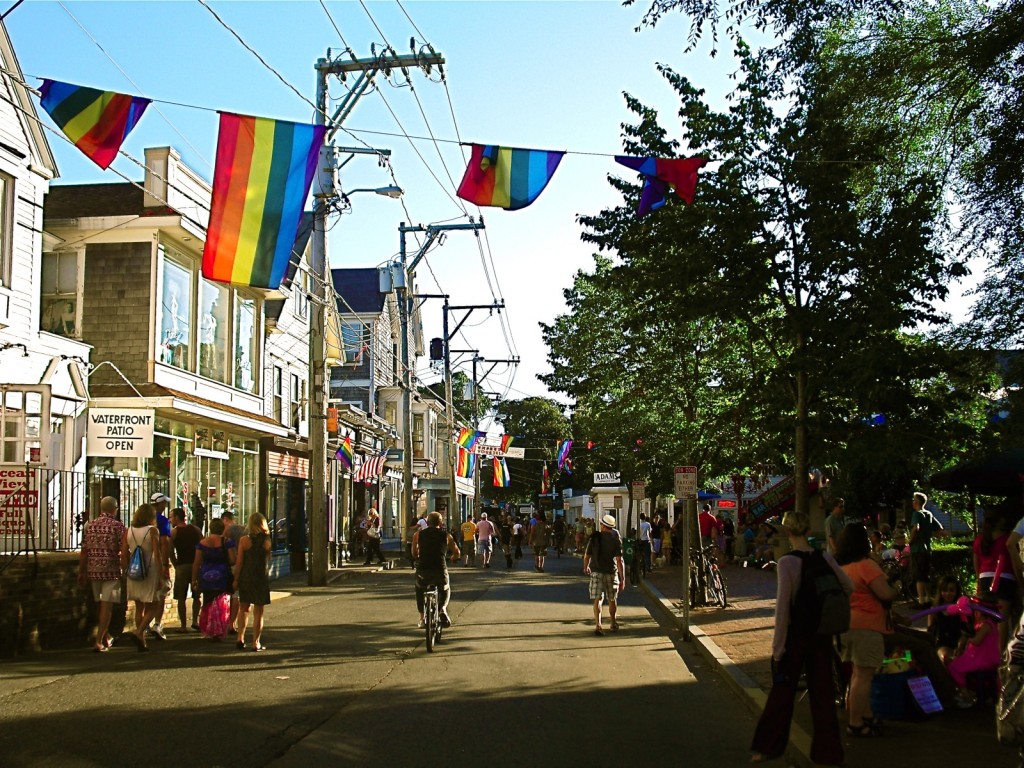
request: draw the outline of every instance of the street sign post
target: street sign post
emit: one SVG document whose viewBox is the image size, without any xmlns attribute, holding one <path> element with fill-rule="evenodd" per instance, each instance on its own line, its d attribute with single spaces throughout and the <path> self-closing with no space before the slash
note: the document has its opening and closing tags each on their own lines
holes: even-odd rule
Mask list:
<svg viewBox="0 0 1024 768">
<path fill-rule="evenodd" d="M 676 466 L 674 472 L 674 492 L 676 497 L 685 500 L 697 500 L 697 467 L 693 466 Z"/>
<path fill-rule="evenodd" d="M 643 501 L 646 497 L 646 486 L 644 481 L 633 481 L 631 485 L 631 497 L 633 501 Z"/>
</svg>

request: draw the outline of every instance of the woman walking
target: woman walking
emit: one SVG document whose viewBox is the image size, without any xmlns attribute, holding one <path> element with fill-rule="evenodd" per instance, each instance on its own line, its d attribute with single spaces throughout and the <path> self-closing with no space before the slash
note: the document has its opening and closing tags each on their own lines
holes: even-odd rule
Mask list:
<svg viewBox="0 0 1024 768">
<path fill-rule="evenodd" d="M 200 629 L 205 637 L 218 641 L 222 640 L 228 631 L 230 612 L 230 596 L 233 590 L 232 566 L 235 560 L 235 543 L 224 536 L 224 522 L 220 517 L 210 521 L 210 534 L 202 539 L 196 547 L 196 557 L 194 565 L 193 588 L 202 591 L 202 608 L 199 621 Z"/>
<path fill-rule="evenodd" d="M 752 763 L 782 757 L 788 742 L 800 672 L 806 672 L 813 726 L 813 733 L 810 756 L 815 763 L 831 766 L 843 764 L 843 753 L 835 707 L 835 689 L 833 673 L 833 642 L 830 636 L 817 634 L 816 629 L 794 611 L 804 569 L 812 558 L 822 557 L 848 592 L 852 591 L 851 581 L 828 553 L 815 553 L 807 539 L 810 523 L 808 514 L 793 511 L 785 514 L 782 523 L 793 551 L 779 558 L 777 565 L 778 582 L 772 657 L 773 684 L 764 709 L 757 725 L 752 745 Z"/>
<path fill-rule="evenodd" d="M 258 513 L 249 516 L 246 528 L 246 533 L 239 542 L 237 557 L 237 587 L 239 595 L 238 633 L 236 647 L 241 650 L 246 650 L 245 634 L 247 627 L 249 610 L 252 605 L 253 617 L 252 650 L 257 653 L 267 649 L 261 642 L 264 607 L 270 603 L 269 574 L 269 557 L 271 549 L 269 530 L 264 516 Z"/>
<path fill-rule="evenodd" d="M 137 508 L 132 519 L 132 524 L 122 539 L 122 562 L 129 564 L 136 549 L 141 549 L 147 575 L 143 579 L 127 578 L 127 599 L 134 601 L 136 630 L 131 636 L 140 651 L 147 651 L 146 630 L 152 622 L 162 615 L 163 603 L 159 596 L 160 587 L 168 572 L 167 553 L 162 549 L 156 524 L 156 508 L 146 502 Z"/>
</svg>

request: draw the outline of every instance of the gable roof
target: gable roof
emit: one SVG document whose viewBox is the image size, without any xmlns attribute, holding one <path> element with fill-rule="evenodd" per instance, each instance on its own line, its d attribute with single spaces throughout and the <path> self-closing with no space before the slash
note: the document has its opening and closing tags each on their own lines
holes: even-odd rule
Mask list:
<svg viewBox="0 0 1024 768">
<path fill-rule="evenodd" d="M 0 60 L 4 69 L 3 78 L 4 84 L 15 105 L 16 118 L 25 133 L 26 139 L 33 157 L 33 164 L 40 164 L 37 172 L 54 179 L 58 174 L 57 165 L 34 103 L 24 82 L 24 76 L 5 25 L 0 19 Z"/>
<path fill-rule="evenodd" d="M 330 270 L 335 291 L 344 299 L 338 301 L 338 311 L 342 314 L 361 313 L 382 314 L 388 294 L 380 293 L 378 271 L 376 267 L 368 268 L 343 268 Z"/>
</svg>

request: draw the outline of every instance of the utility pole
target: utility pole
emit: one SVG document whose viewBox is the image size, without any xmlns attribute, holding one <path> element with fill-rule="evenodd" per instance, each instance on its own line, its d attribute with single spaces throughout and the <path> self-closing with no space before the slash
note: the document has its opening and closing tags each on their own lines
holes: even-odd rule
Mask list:
<svg viewBox="0 0 1024 768">
<path fill-rule="evenodd" d="M 435 240 L 444 232 L 455 230 L 479 230 L 484 228 L 484 221 L 471 221 L 466 224 L 434 225 L 407 225 L 403 222 L 399 226 L 400 242 L 399 262 L 395 266 L 400 273 L 394 283 L 398 288 L 398 298 L 401 329 L 402 403 L 402 413 L 404 442 L 403 461 L 403 496 L 404 518 L 407 527 L 413 521 L 413 486 L 412 423 L 412 400 L 414 383 L 409 345 L 413 275 L 417 266 Z M 408 259 L 406 234 L 411 232 L 425 233 L 426 238 L 410 262 Z M 449 501 L 448 515 L 456 499 L 453 494 Z M 450 401 L 450 381 L 447 386 Z"/>
<path fill-rule="evenodd" d="M 326 215 L 339 191 L 332 189 L 328 193 L 314 196 L 314 223 L 310 260 L 311 284 L 311 306 L 309 336 L 309 380 L 310 402 L 309 425 L 309 506 L 307 519 L 309 548 L 308 585 L 313 586 L 326 586 L 328 569 L 327 460 L 326 413 L 328 396 L 329 370 L 326 361 L 326 305 L 329 276 L 326 243 Z M 431 66 L 441 66 L 445 59 L 432 51 L 429 55 L 414 54 L 399 56 L 390 48 L 368 59 L 359 59 L 349 53 L 347 60 L 329 55 L 316 63 L 316 123 L 328 127 L 320 154 L 320 172 L 325 166 L 335 168 L 334 150 L 330 142 L 361 96 L 372 83 L 379 70 L 403 69 L 422 67 L 428 71 Z M 327 117 L 327 77 L 337 75 L 344 79 L 348 72 L 359 72 L 358 78 L 329 121 Z"/>
<path fill-rule="evenodd" d="M 455 422 L 453 405 L 450 338 L 457 333 L 475 309 L 501 310 L 505 307 L 504 300 L 486 305 L 451 306 L 445 300 L 443 323 L 443 338 L 446 406 L 448 415 L 449 437 L 447 443 L 451 454 L 449 464 L 451 470 L 449 488 L 453 505 L 457 499 L 457 486 L 456 481 L 457 458 L 458 452 L 452 448 L 452 444 L 455 432 L 454 427 Z M 449 311 L 464 310 L 466 313 L 452 331 L 449 330 Z M 478 494 L 474 501 L 475 511 L 479 512 Z M 474 430 L 476 426 L 476 415 L 474 411 Z"/>
</svg>

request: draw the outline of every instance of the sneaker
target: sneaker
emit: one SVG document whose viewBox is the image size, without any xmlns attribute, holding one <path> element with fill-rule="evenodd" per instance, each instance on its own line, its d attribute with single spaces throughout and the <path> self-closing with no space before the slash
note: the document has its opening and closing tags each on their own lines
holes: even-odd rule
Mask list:
<svg viewBox="0 0 1024 768">
<path fill-rule="evenodd" d="M 163 641 L 167 639 L 163 627 L 154 625 L 149 630 L 149 634 L 156 639 Z"/>
</svg>

